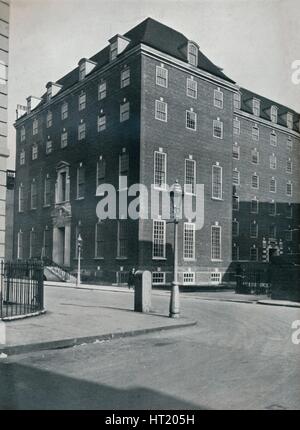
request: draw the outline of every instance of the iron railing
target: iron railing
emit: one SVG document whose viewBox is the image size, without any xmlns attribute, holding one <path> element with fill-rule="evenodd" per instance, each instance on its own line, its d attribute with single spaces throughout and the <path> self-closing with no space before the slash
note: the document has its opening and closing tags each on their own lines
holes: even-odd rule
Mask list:
<svg viewBox="0 0 300 430">
<path fill-rule="evenodd" d="M 235 274 L 236 282 L 236 292 L 240 293 L 251 294 L 270 294 L 270 281 L 269 272 L 268 268 L 263 270 L 248 268 L 243 270 L 237 270 Z"/>
<path fill-rule="evenodd" d="M 7 262 L 1 261 L 0 266 L 1 271 L 0 288 L 0 319 L 4 319 L 19 316 L 23 316 L 43 310 L 44 306 L 43 264 L 35 262 Z"/>
</svg>

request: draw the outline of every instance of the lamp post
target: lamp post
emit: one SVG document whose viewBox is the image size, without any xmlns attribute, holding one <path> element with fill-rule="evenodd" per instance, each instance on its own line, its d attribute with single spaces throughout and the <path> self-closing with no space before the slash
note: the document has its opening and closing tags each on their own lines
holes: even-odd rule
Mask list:
<svg viewBox="0 0 300 430">
<path fill-rule="evenodd" d="M 77 285 L 78 287 L 81 283 L 80 273 L 81 257 L 81 252 L 82 244 L 83 240 L 80 234 L 80 232 L 77 239 L 78 255 L 78 262 L 77 279 Z"/>
<path fill-rule="evenodd" d="M 182 190 L 180 185 L 177 179 L 173 185 L 171 193 L 170 193 L 173 210 L 173 218 L 172 222 L 174 223 L 174 276 L 171 291 L 169 313 L 169 317 L 174 318 L 178 318 L 180 315 L 179 290 L 178 281 L 178 223 L 179 221 L 182 202 Z"/>
</svg>

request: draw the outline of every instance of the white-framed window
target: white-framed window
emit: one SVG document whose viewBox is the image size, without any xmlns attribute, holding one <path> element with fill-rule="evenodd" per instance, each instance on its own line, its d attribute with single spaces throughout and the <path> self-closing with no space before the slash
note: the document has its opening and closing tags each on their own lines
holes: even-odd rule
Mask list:
<svg viewBox="0 0 300 430">
<path fill-rule="evenodd" d="M 36 179 L 33 179 L 31 184 L 30 193 L 30 208 L 33 209 L 37 209 L 37 184 L 35 180 Z"/>
<path fill-rule="evenodd" d="M 158 151 L 154 151 L 154 188 L 165 189 L 166 187 L 167 165 L 167 154 L 163 152 Z"/>
<path fill-rule="evenodd" d="M 68 144 L 68 132 L 66 131 L 64 132 L 62 132 L 61 135 L 61 148 L 65 148 Z"/>
<path fill-rule="evenodd" d="M 258 189 L 259 187 L 259 177 L 255 172 L 253 175 L 252 173 L 251 182 L 251 187 L 254 189 Z"/>
<path fill-rule="evenodd" d="M 25 151 L 23 148 L 20 152 L 20 165 L 24 165 L 25 163 Z"/>
<path fill-rule="evenodd" d="M 52 98 L 52 85 L 48 87 L 47 90 L 47 102 L 50 102 Z"/>
<path fill-rule="evenodd" d="M 270 203 L 269 201 L 268 209 L 269 215 L 274 216 L 276 215 L 277 211 L 277 206 L 275 201 L 271 201 Z"/>
<path fill-rule="evenodd" d="M 20 130 L 20 141 L 23 142 L 24 142 L 26 138 L 26 133 L 25 128 L 23 125 Z"/>
<path fill-rule="evenodd" d="M 100 221 L 96 223 L 95 228 L 95 258 L 104 258 L 105 254 L 104 249 L 104 227 L 103 222 L 100 222 Z"/>
<path fill-rule="evenodd" d="M 241 107 L 241 94 L 239 93 L 234 93 L 233 98 L 234 109 L 240 109 Z"/>
<path fill-rule="evenodd" d="M 210 283 L 216 285 L 221 283 L 221 273 L 219 272 L 211 272 L 210 277 Z"/>
<path fill-rule="evenodd" d="M 104 131 L 106 128 L 106 115 L 100 115 L 99 117 L 98 115 L 97 122 L 97 128 L 98 132 Z"/>
<path fill-rule="evenodd" d="M 195 258 L 195 224 L 186 222 L 184 223 L 183 240 L 183 258 L 186 260 L 194 260 Z"/>
<path fill-rule="evenodd" d="M 97 163 L 96 176 L 96 187 L 98 187 L 104 181 L 106 173 L 106 163 L 102 156 L 101 155 Z"/>
<path fill-rule="evenodd" d="M 293 192 L 293 188 L 291 180 L 290 182 L 289 180 L 286 184 L 286 193 L 288 196 L 292 196 Z"/>
<path fill-rule="evenodd" d="M 256 148 L 255 148 L 251 150 L 251 160 L 253 164 L 259 164 L 259 153 Z"/>
<path fill-rule="evenodd" d="M 211 226 L 211 259 L 214 260 L 221 260 L 221 226 L 220 226 L 215 225 Z"/>
<path fill-rule="evenodd" d="M 269 225 L 269 238 L 274 239 L 276 238 L 277 234 L 277 229 L 275 224 L 273 223 Z"/>
<path fill-rule="evenodd" d="M 23 237 L 23 233 L 21 229 L 18 233 L 17 238 L 17 258 L 21 260 L 23 259 L 24 255 L 24 250 Z"/>
<path fill-rule="evenodd" d="M 38 158 L 38 146 L 37 144 L 33 144 L 32 147 L 32 160 L 34 160 Z"/>
<path fill-rule="evenodd" d="M 61 107 L 61 119 L 63 120 L 68 118 L 68 104 L 67 102 L 63 102 L 62 106 Z"/>
<path fill-rule="evenodd" d="M 24 192 L 24 187 L 22 183 L 21 183 L 18 189 L 18 212 L 24 212 L 25 205 Z"/>
<path fill-rule="evenodd" d="M 238 261 L 239 259 L 239 246 L 235 243 L 234 242 L 232 249 L 232 260 L 234 261 Z"/>
<path fill-rule="evenodd" d="M 214 90 L 214 106 L 222 109 L 223 107 L 223 93 L 219 88 L 216 90 Z"/>
<path fill-rule="evenodd" d="M 293 218 L 293 207 L 291 203 L 288 203 L 286 206 L 286 217 L 289 218 Z"/>
<path fill-rule="evenodd" d="M 190 42 L 188 44 L 188 63 L 192 65 L 197 67 L 198 63 L 198 48 L 194 43 Z"/>
<path fill-rule="evenodd" d="M 86 94 L 87 93 L 83 92 L 79 95 L 78 100 L 78 107 L 79 111 L 81 111 L 85 109 L 86 107 Z"/>
<path fill-rule="evenodd" d="M 235 135 L 239 135 L 240 133 L 240 120 L 237 118 L 236 117 L 233 121 L 233 132 Z"/>
<path fill-rule="evenodd" d="M 291 136 L 288 136 L 287 143 L 287 149 L 291 152 L 293 149 L 293 142 Z"/>
<path fill-rule="evenodd" d="M 187 96 L 188 96 L 195 99 L 197 98 L 197 81 L 195 80 L 191 77 L 192 78 L 187 78 L 186 85 L 186 92 Z"/>
<path fill-rule="evenodd" d="M 218 165 L 213 165 L 212 168 L 212 198 L 215 199 L 221 200 L 223 196 L 222 195 L 222 167 Z"/>
<path fill-rule="evenodd" d="M 33 135 L 37 135 L 38 133 L 38 119 L 35 118 L 33 121 Z"/>
<path fill-rule="evenodd" d="M 259 203 L 258 199 L 255 198 L 251 200 L 251 213 L 253 213 L 257 214 L 259 211 Z"/>
<path fill-rule="evenodd" d="M 252 104 L 252 109 L 253 115 L 258 116 L 260 116 L 260 100 L 256 99 L 253 99 Z"/>
<path fill-rule="evenodd" d="M 259 128 L 257 124 L 254 124 L 252 127 L 252 139 L 258 141 L 259 139 Z"/>
<path fill-rule="evenodd" d="M 232 222 L 232 236 L 234 237 L 238 237 L 239 235 L 239 223 L 235 218 Z"/>
<path fill-rule="evenodd" d="M 197 122 L 197 115 L 194 111 L 190 110 L 187 110 L 186 113 L 186 128 L 192 130 L 196 130 Z"/>
<path fill-rule="evenodd" d="M 165 284 L 165 272 L 157 271 L 156 272 L 152 272 L 152 284 L 155 285 L 161 284 Z"/>
<path fill-rule="evenodd" d="M 106 98 L 107 92 L 107 82 L 105 81 L 103 81 L 99 83 L 98 88 L 98 100 L 104 100 L 102 99 Z"/>
<path fill-rule="evenodd" d="M 163 101 L 159 100 L 155 100 L 155 119 L 162 121 L 167 122 L 167 103 L 166 103 Z"/>
<path fill-rule="evenodd" d="M 165 68 L 160 66 L 156 66 L 156 85 L 167 88 L 168 86 L 168 70 Z"/>
<path fill-rule="evenodd" d="M 278 110 L 276 106 L 272 105 L 271 108 L 270 116 L 271 118 L 271 122 L 273 123 L 277 123 L 277 118 Z"/>
<path fill-rule="evenodd" d="M 78 130 L 78 140 L 80 141 L 85 139 L 86 137 L 86 125 L 85 123 L 81 123 L 80 125 L 79 123 Z"/>
<path fill-rule="evenodd" d="M 213 120 L 213 136 L 220 139 L 223 139 L 223 122 L 218 119 L 217 120 Z"/>
<path fill-rule="evenodd" d="M 292 171 L 292 166 L 293 168 L 292 164 L 292 160 L 290 158 L 286 160 L 286 173 L 290 173 L 291 175 Z"/>
<path fill-rule="evenodd" d="M 130 68 L 128 67 L 121 71 L 121 88 L 123 88 L 129 85 L 130 85 Z"/>
<path fill-rule="evenodd" d="M 250 261 L 258 261 L 258 247 L 257 249 L 255 245 L 253 245 L 252 247 L 251 245 L 250 252 Z"/>
<path fill-rule="evenodd" d="M 293 129 L 293 113 L 289 112 L 287 113 L 286 122 L 287 126 L 289 129 Z"/>
<path fill-rule="evenodd" d="M 37 236 L 36 232 L 33 227 L 29 235 L 29 258 L 33 258 L 37 256 L 36 255 Z"/>
<path fill-rule="evenodd" d="M 277 146 L 277 135 L 275 131 L 273 129 L 272 132 L 270 134 L 270 144 L 273 146 Z"/>
<path fill-rule="evenodd" d="M 43 232 L 43 248 L 42 253 L 43 251 L 43 256 L 47 258 L 51 258 L 51 232 L 47 225 L 44 229 Z"/>
<path fill-rule="evenodd" d="M 49 111 L 47 112 L 46 121 L 46 127 L 48 128 L 52 126 L 52 124 L 53 116 L 51 111 Z"/>
<path fill-rule="evenodd" d="M 258 236 L 258 225 L 256 221 L 257 220 L 253 220 L 252 222 L 251 220 L 250 227 L 250 237 L 253 238 L 257 238 Z"/>
<path fill-rule="evenodd" d="M 77 199 L 80 199 L 84 198 L 85 192 L 85 167 L 84 167 L 81 162 L 79 166 L 77 169 Z"/>
<path fill-rule="evenodd" d="M 232 205 L 233 211 L 239 211 L 239 196 L 235 195 L 233 195 L 232 198 Z"/>
<path fill-rule="evenodd" d="M 287 241 L 291 241 L 293 240 L 293 236 L 291 227 L 289 226 L 288 230 L 285 231 L 285 240 Z"/>
<path fill-rule="evenodd" d="M 277 167 L 277 156 L 276 158 L 275 154 L 271 154 L 273 155 L 270 155 L 269 159 L 270 165 L 270 169 L 276 169 Z"/>
<path fill-rule="evenodd" d="M 232 151 L 232 153 L 233 159 L 238 160 L 240 159 L 240 148 L 237 144 L 233 144 Z"/>
<path fill-rule="evenodd" d="M 117 251 L 117 256 L 120 258 L 127 258 L 128 256 L 128 224 L 127 220 L 118 220 L 118 230 Z"/>
<path fill-rule="evenodd" d="M 84 79 L 86 75 L 86 65 L 84 61 L 79 65 L 79 79 L 80 81 Z"/>
<path fill-rule="evenodd" d="M 110 48 L 110 60 L 112 61 L 117 58 L 118 52 L 118 44 L 116 40 L 114 43 L 111 43 Z"/>
<path fill-rule="evenodd" d="M 127 177 L 129 172 L 129 156 L 127 152 L 122 152 L 119 156 L 119 187 L 120 191 L 123 187 L 124 190 L 124 185 L 122 182 L 121 177 Z"/>
<path fill-rule="evenodd" d="M 184 187 L 185 189 L 185 193 L 191 194 L 195 194 L 196 174 L 196 164 L 195 160 L 189 159 L 185 159 L 185 183 Z"/>
<path fill-rule="evenodd" d="M 232 175 L 232 181 L 233 185 L 240 185 L 240 172 L 237 170 L 233 170 Z"/>
<path fill-rule="evenodd" d="M 165 258 L 166 238 L 166 222 L 163 220 L 153 220 L 153 240 L 152 242 L 153 246 L 152 253 L 153 259 L 156 259 Z"/>
<path fill-rule="evenodd" d="M 44 206 L 49 206 L 51 203 L 51 180 L 49 176 L 47 175 L 44 180 Z"/>
<path fill-rule="evenodd" d="M 53 147 L 52 141 L 51 140 L 47 140 L 46 143 L 46 154 L 48 154 L 52 153 Z"/>
<path fill-rule="evenodd" d="M 123 122 L 129 119 L 130 115 L 130 107 L 129 102 L 126 102 L 120 105 L 120 122 Z"/>
<path fill-rule="evenodd" d="M 193 272 L 183 272 L 183 284 L 194 284 L 195 282 L 195 273 Z"/>
</svg>

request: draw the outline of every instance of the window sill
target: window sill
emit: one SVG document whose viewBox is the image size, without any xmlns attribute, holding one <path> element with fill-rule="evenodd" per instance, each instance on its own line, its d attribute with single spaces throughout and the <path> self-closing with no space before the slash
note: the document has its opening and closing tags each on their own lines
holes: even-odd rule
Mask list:
<svg viewBox="0 0 300 430">
<path fill-rule="evenodd" d="M 119 260 L 123 260 L 121 261 L 126 260 L 129 258 L 127 257 L 120 257 L 118 256 L 114 259 Z"/>
<path fill-rule="evenodd" d="M 152 257 L 152 260 L 159 261 L 157 260 L 165 261 L 168 259 L 165 257 Z"/>
<path fill-rule="evenodd" d="M 221 259 L 211 259 L 212 262 L 223 262 L 223 260 Z"/>
<path fill-rule="evenodd" d="M 97 260 L 103 260 L 106 258 L 102 257 L 95 257 L 92 259 Z"/>
<path fill-rule="evenodd" d="M 42 206 L 44 207 L 42 208 L 48 208 L 52 206 L 50 204 L 46 204 Z"/>
<path fill-rule="evenodd" d="M 224 202 L 224 199 L 222 198 L 211 197 L 211 200 L 216 201 Z"/>
<path fill-rule="evenodd" d="M 78 197 L 74 200 L 79 201 L 86 199 L 84 198 L 86 197 Z"/>
</svg>

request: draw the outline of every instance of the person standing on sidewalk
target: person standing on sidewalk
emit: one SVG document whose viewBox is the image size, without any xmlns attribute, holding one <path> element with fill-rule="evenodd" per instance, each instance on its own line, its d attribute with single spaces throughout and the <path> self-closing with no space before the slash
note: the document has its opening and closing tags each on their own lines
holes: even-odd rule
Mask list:
<svg viewBox="0 0 300 430">
<path fill-rule="evenodd" d="M 134 267 L 133 267 L 129 273 L 128 282 L 128 287 L 129 289 L 134 288 L 135 284 L 135 271 L 136 271 Z"/>
</svg>

